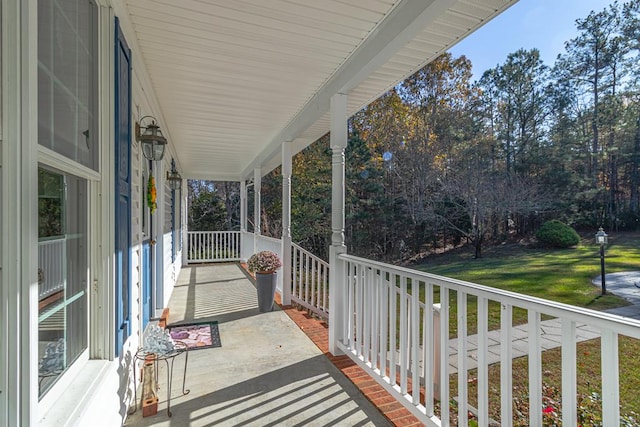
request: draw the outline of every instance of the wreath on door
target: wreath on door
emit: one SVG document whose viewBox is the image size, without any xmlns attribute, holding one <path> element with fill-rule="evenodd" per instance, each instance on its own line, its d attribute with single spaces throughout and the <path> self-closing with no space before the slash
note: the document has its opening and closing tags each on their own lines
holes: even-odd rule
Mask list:
<svg viewBox="0 0 640 427">
<path fill-rule="evenodd" d="M 147 205 L 150 209 L 150 213 L 153 214 L 157 207 L 157 192 L 155 182 L 155 178 L 150 174 L 147 187 Z"/>
</svg>

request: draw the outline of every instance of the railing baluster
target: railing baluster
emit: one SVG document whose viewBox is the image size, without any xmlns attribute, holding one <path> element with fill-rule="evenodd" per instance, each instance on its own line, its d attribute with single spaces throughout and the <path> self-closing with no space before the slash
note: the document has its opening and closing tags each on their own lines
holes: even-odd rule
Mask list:
<svg viewBox="0 0 640 427">
<path fill-rule="evenodd" d="M 390 351 L 389 355 L 390 359 L 389 365 L 390 371 L 390 384 L 395 386 L 397 382 L 397 353 L 398 349 L 397 338 L 397 292 L 398 292 L 396 284 L 399 277 L 395 273 L 390 275 L 389 297 L 389 305 L 390 313 L 389 317 L 390 345 L 389 343 Z"/>
<path fill-rule="evenodd" d="M 513 420 L 512 411 L 513 402 L 512 395 L 513 388 L 512 373 L 512 316 L 512 306 L 508 304 L 501 304 L 501 324 L 500 335 L 501 339 L 500 344 L 501 361 L 500 366 L 501 376 L 501 425 L 508 426 L 512 425 Z"/>
<path fill-rule="evenodd" d="M 364 267 L 357 263 L 357 278 L 355 294 L 356 298 L 356 332 L 355 336 L 356 344 L 356 352 L 357 356 L 362 357 L 362 343 L 364 330 L 363 327 L 363 271 Z"/>
<path fill-rule="evenodd" d="M 489 381 L 488 372 L 488 299 L 482 296 L 477 297 L 478 316 L 477 320 L 478 326 L 478 347 L 477 352 L 478 366 L 477 370 L 478 374 L 478 394 L 477 398 L 478 402 L 478 423 L 481 427 L 489 425 L 489 416 L 488 385 Z"/>
<path fill-rule="evenodd" d="M 388 297 L 389 295 L 387 278 L 386 273 L 380 275 L 380 331 L 379 344 L 380 372 L 383 377 L 387 376 L 387 371 L 388 341 Z"/>
<path fill-rule="evenodd" d="M 374 369 L 378 367 L 379 339 L 379 332 L 380 328 L 379 325 L 381 321 L 380 316 L 381 311 L 380 308 L 380 297 L 379 299 L 381 284 L 381 276 L 382 272 L 379 270 L 375 270 L 372 282 L 373 303 L 372 312 L 371 351 L 371 362 Z"/>
<path fill-rule="evenodd" d="M 317 281 L 317 262 L 314 260 L 312 260 L 312 294 L 311 303 L 313 306 L 317 306 L 318 304 Z"/>
<path fill-rule="evenodd" d="M 309 255 L 305 253 L 304 262 L 304 299 L 305 301 L 309 301 Z"/>
<path fill-rule="evenodd" d="M 419 363 L 420 329 L 419 316 L 420 312 L 419 307 L 419 289 L 420 283 L 414 276 L 411 280 L 411 313 L 410 324 L 412 325 L 411 336 L 411 364 L 412 386 L 412 403 L 417 406 L 420 402 L 420 386 Z"/>
<path fill-rule="evenodd" d="M 365 362 L 369 362 L 370 358 L 370 343 L 371 327 L 372 309 L 371 294 L 369 284 L 370 278 L 372 274 L 372 269 L 363 266 L 363 289 L 362 287 L 363 295 L 363 329 L 364 331 L 362 340 L 363 350 L 363 355 Z"/>
<path fill-rule="evenodd" d="M 348 295 L 346 301 L 348 303 L 343 305 L 349 309 L 345 311 L 345 325 L 349 328 L 345 337 L 348 337 L 349 347 L 354 348 L 356 344 L 354 338 L 355 335 L 354 314 L 357 310 L 355 306 L 355 290 L 356 278 L 353 269 L 353 263 L 347 263 L 345 270 L 346 275 L 345 280 L 347 287 Z"/>
<path fill-rule="evenodd" d="M 434 346 L 435 338 L 434 309 L 433 286 L 430 282 L 425 282 L 425 299 L 423 337 L 423 367 L 425 382 L 425 401 L 426 415 L 430 417 L 434 415 L 434 393 L 437 387 L 439 392 L 438 382 L 439 378 L 434 377 L 436 353 Z"/>
<path fill-rule="evenodd" d="M 400 389 L 402 394 L 407 394 L 407 387 L 408 377 L 407 379 L 408 338 L 407 303 L 407 278 L 403 275 L 400 279 L 400 355 L 399 359 L 400 365 Z"/>
<path fill-rule="evenodd" d="M 323 271 L 323 281 L 322 279 L 323 287 L 323 299 L 322 310 L 327 311 L 328 311 L 328 275 L 329 277 L 328 267 L 324 266 L 324 264 L 322 265 Z"/>
<path fill-rule="evenodd" d="M 602 411 L 603 427 L 618 426 L 620 421 L 619 392 L 619 369 L 618 336 L 616 332 L 606 329 L 602 330 L 601 345 L 601 366 L 602 388 Z"/>
<path fill-rule="evenodd" d="M 529 363 L 528 371 L 529 379 L 529 395 L 530 417 L 529 421 L 531 425 L 542 425 L 542 366 L 540 336 L 541 332 L 540 317 L 539 313 L 534 310 L 528 310 L 528 329 L 529 351 L 528 359 Z"/>
<path fill-rule="evenodd" d="M 467 336 L 467 294 L 461 291 L 457 291 L 457 316 L 458 338 L 458 364 L 457 368 L 458 372 L 458 426 L 468 426 L 468 396 L 467 389 L 468 385 Z"/>
<path fill-rule="evenodd" d="M 449 289 L 440 285 L 440 301 L 441 305 L 440 310 L 440 366 L 441 374 L 440 379 L 441 413 L 445 415 L 441 419 L 441 427 L 447 427 L 451 423 L 448 415 L 450 410 L 449 395 L 449 345 Z"/>
<path fill-rule="evenodd" d="M 577 394 L 576 355 L 576 337 L 575 330 L 576 326 L 575 322 L 567 319 L 563 319 L 562 324 L 562 343 L 561 352 L 562 374 L 562 421 L 563 425 L 577 425 Z"/>
<path fill-rule="evenodd" d="M 297 297 L 298 296 L 297 292 L 298 280 L 299 269 L 298 262 L 298 254 L 299 250 L 294 246 L 292 244 L 292 297 Z"/>
</svg>

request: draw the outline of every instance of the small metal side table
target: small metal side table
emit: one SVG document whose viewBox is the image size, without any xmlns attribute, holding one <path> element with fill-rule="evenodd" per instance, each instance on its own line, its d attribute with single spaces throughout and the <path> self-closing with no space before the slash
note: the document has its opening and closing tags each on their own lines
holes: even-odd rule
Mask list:
<svg viewBox="0 0 640 427">
<path fill-rule="evenodd" d="M 154 372 L 156 383 L 156 388 L 158 388 L 158 361 L 165 361 L 167 369 L 167 411 L 168 417 L 172 416 L 170 408 L 173 369 L 175 358 L 181 354 L 185 354 L 185 359 L 183 377 L 182 396 L 188 394 L 191 390 L 185 389 L 186 375 L 188 360 L 188 347 L 183 341 L 174 341 L 174 349 L 165 353 L 159 353 L 147 350 L 145 347 L 140 347 L 134 355 L 134 388 L 135 408 L 132 413 L 136 412 L 138 403 L 137 398 L 137 390 L 136 373 L 138 362 L 153 362 L 154 368 Z"/>
</svg>

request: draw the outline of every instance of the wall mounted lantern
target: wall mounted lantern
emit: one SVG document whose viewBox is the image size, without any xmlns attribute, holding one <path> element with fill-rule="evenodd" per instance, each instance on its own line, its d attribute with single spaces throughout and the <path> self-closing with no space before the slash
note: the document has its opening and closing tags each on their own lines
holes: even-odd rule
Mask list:
<svg viewBox="0 0 640 427">
<path fill-rule="evenodd" d="M 174 158 L 171 161 L 171 171 L 167 171 L 166 179 L 169 185 L 170 189 L 177 190 L 181 189 L 182 183 L 182 178 L 176 169 L 175 162 Z"/>
<path fill-rule="evenodd" d="M 148 160 L 154 161 L 158 161 L 163 158 L 167 141 L 156 122 L 155 116 L 143 116 L 136 124 L 136 140 L 141 143 L 143 154 Z M 145 126 L 144 121 L 145 119 L 149 119 L 151 123 Z"/>
</svg>

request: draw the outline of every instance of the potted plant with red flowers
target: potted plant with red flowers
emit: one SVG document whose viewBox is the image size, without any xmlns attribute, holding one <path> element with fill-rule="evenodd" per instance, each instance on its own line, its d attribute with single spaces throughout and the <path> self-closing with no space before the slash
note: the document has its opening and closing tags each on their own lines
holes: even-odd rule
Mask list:
<svg viewBox="0 0 640 427">
<path fill-rule="evenodd" d="M 276 253 L 269 251 L 261 251 L 252 255 L 249 259 L 247 263 L 249 271 L 254 272 L 256 277 L 256 283 L 259 311 L 262 312 L 267 312 L 272 310 L 274 301 L 277 281 L 276 271 L 282 266 L 282 262 Z"/>
</svg>

